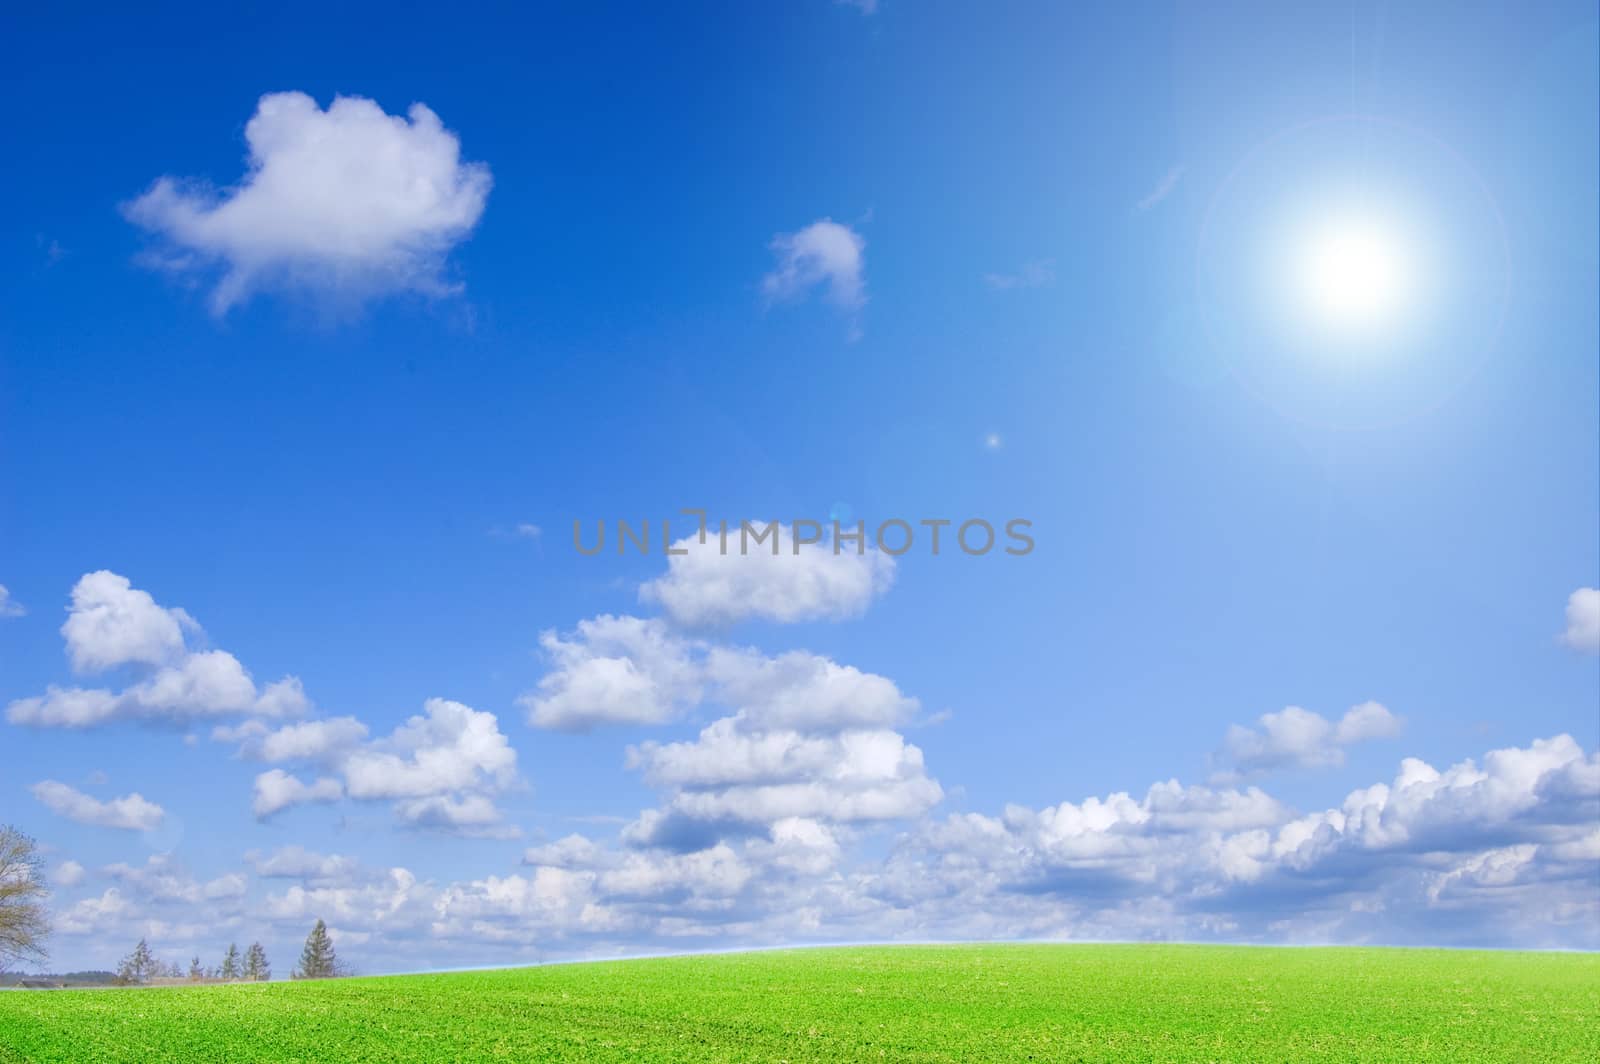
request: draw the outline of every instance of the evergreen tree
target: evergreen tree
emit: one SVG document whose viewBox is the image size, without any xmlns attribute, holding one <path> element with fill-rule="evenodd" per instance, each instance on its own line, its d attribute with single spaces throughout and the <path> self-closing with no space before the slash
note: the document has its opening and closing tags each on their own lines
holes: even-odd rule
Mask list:
<svg viewBox="0 0 1600 1064">
<path fill-rule="evenodd" d="M 298 967 L 291 976 L 297 979 L 310 979 L 333 978 L 339 971 L 339 963 L 324 921 L 318 919 L 306 941 Z"/>
<path fill-rule="evenodd" d="M 197 982 L 202 981 L 205 976 L 199 957 L 195 956 L 191 960 L 188 972 L 188 977 L 190 981 Z"/>
<path fill-rule="evenodd" d="M 152 954 L 145 939 L 141 938 L 133 952 L 123 959 L 119 966 L 116 978 L 117 982 L 124 985 L 143 983 L 153 975 L 160 974 L 161 969 L 158 962 Z"/>
<path fill-rule="evenodd" d="M 255 942 L 249 948 L 246 954 L 243 974 L 245 979 L 251 981 L 265 981 L 270 979 L 270 967 L 263 947 L 259 942 Z"/>
<path fill-rule="evenodd" d="M 240 962 L 240 956 L 236 944 L 230 943 L 221 967 L 220 978 L 224 981 L 233 981 L 239 979 L 241 975 Z"/>
</svg>

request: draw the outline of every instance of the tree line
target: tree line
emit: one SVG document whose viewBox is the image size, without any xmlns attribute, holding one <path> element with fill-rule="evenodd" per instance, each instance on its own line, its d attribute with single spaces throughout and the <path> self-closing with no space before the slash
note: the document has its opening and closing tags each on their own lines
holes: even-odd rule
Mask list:
<svg viewBox="0 0 1600 1064">
<path fill-rule="evenodd" d="M 47 892 L 35 840 L 10 826 L 0 825 L 0 976 L 16 962 L 42 962 L 48 955 L 44 944 L 51 928 L 43 902 Z M 140 939 L 132 952 L 122 959 L 113 980 L 118 985 L 137 985 L 157 981 L 228 982 L 270 980 L 271 967 L 261 942 L 252 943 L 242 956 L 236 943 L 230 943 L 220 965 L 207 968 L 196 955 L 185 970 L 180 964 L 164 962 L 155 956 L 144 937 Z M 291 973 L 292 979 L 322 979 L 352 975 L 352 970 L 339 959 L 324 920 L 318 919 L 307 938 L 298 964 Z"/>
<path fill-rule="evenodd" d="M 271 979 L 271 967 L 261 942 L 252 943 L 242 956 L 236 943 L 230 943 L 219 965 L 212 967 L 203 966 L 199 956 L 192 957 L 186 972 L 182 965 L 162 961 L 154 955 L 145 939 L 141 938 L 132 952 L 122 959 L 117 971 L 116 983 L 123 986 L 146 984 L 158 981 L 181 981 L 215 983 L 266 981 Z M 337 956 L 331 937 L 324 922 L 319 918 L 308 936 L 299 963 L 291 973 L 291 979 L 320 979 L 346 976 L 352 973 Z"/>
</svg>

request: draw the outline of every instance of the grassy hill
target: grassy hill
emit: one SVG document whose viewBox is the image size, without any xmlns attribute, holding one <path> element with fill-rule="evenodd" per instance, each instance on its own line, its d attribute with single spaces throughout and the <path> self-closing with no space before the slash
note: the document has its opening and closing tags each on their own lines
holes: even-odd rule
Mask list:
<svg viewBox="0 0 1600 1064">
<path fill-rule="evenodd" d="M 292 983 L 113 990 L 0 992 L 0 1061 L 130 1062 L 627 1060 L 642 1061 L 1147 1061 L 1591 1061 L 1600 1059 L 1600 955 L 1362 949 L 1286 949 L 1145 945 L 978 945 L 823 949 L 583 964 L 485 972 Z"/>
</svg>

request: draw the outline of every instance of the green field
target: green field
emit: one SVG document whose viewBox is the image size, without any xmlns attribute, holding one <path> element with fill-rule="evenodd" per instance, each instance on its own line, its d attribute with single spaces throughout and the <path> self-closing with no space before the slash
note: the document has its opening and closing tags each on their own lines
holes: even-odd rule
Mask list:
<svg viewBox="0 0 1600 1064">
<path fill-rule="evenodd" d="M 912 1061 L 1518 1061 L 1600 1061 L 1600 955 L 1360 949 L 1291 949 L 1140 945 L 984 945 L 980 946 L 840 948 L 597 963 L 468 973 L 250 985 L 0 993 L 0 1061 L 116 1062 L 621 1060 Z"/>
</svg>

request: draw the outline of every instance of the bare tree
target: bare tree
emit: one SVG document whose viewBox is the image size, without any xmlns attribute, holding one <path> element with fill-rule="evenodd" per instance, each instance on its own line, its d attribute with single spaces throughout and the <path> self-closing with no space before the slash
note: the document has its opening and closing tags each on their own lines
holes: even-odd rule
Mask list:
<svg viewBox="0 0 1600 1064">
<path fill-rule="evenodd" d="M 47 955 L 43 943 L 49 932 L 49 925 L 43 902 L 46 892 L 36 844 L 32 838 L 12 827 L 0 825 L 0 973 L 16 962 L 43 960 Z"/>
</svg>

